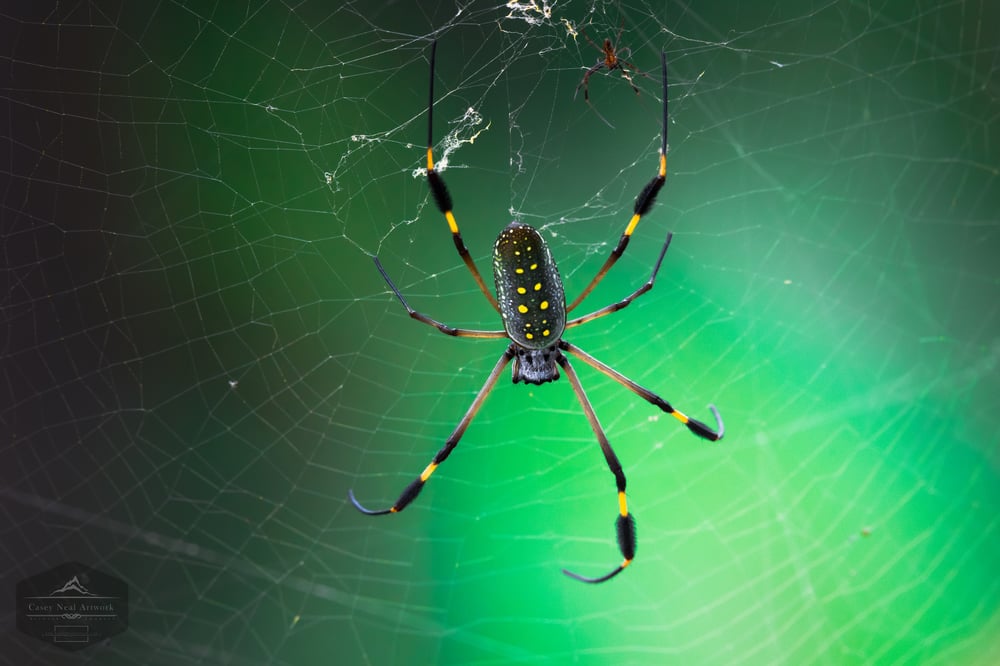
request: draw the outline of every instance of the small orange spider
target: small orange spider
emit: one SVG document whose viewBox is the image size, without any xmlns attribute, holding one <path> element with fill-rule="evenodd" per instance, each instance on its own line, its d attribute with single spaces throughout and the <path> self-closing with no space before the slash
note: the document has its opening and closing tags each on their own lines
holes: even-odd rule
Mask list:
<svg viewBox="0 0 1000 666">
<path fill-rule="evenodd" d="M 580 31 L 589 43 L 602 52 L 602 57 L 586 71 L 582 79 L 576 88 L 574 95 L 575 100 L 582 86 L 585 100 L 604 123 L 613 128 L 612 124 L 600 114 L 589 100 L 589 76 L 605 68 L 609 74 L 615 70 L 620 70 L 623 76 L 638 96 L 640 92 L 632 78 L 633 73 L 651 78 L 623 57 L 632 55 L 628 47 L 619 48 L 618 46 L 624 27 L 623 21 L 614 43 L 609 39 L 605 39 L 602 46 L 598 46 L 586 33 L 581 25 Z"/>
</svg>

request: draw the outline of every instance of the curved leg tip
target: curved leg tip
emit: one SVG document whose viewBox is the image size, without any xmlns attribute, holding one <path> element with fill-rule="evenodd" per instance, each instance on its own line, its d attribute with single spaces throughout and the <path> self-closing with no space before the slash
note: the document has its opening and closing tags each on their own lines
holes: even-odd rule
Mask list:
<svg viewBox="0 0 1000 666">
<path fill-rule="evenodd" d="M 709 426 L 699 420 L 688 417 L 686 421 L 683 421 L 690 431 L 701 438 L 711 441 L 718 441 L 722 439 L 725 432 L 723 422 L 718 410 L 714 405 L 709 405 L 709 409 L 713 413 L 716 423 L 716 429 L 712 430 Z"/>
<path fill-rule="evenodd" d="M 724 423 L 718 410 L 713 403 L 708 406 L 715 418 L 717 426 L 715 441 L 721 440 L 723 438 L 725 431 Z"/>
<path fill-rule="evenodd" d="M 609 573 L 603 576 L 595 578 L 589 578 L 565 569 L 561 570 L 565 575 L 571 578 L 585 583 L 594 584 L 601 583 L 611 579 L 623 571 L 625 567 L 624 565 L 620 565 Z"/>
<path fill-rule="evenodd" d="M 349 500 L 358 511 L 366 515 L 384 515 L 392 512 L 392 509 L 378 510 L 372 510 L 368 509 L 359 503 L 354 494 L 352 489 L 349 489 L 348 494 Z"/>
</svg>

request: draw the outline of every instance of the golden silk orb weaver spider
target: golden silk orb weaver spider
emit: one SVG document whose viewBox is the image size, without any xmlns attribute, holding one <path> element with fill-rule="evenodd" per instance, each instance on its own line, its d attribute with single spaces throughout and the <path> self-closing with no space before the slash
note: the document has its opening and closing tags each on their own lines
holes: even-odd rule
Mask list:
<svg viewBox="0 0 1000 666">
<path fill-rule="evenodd" d="M 452 328 L 413 309 L 390 278 L 377 257 L 373 258 L 379 273 L 411 317 L 451 336 L 484 339 L 506 339 L 510 342 L 466 412 L 431 462 L 402 492 L 389 509 L 371 510 L 359 503 L 351 489 L 347 493 L 352 504 L 365 515 L 383 515 L 401 512 L 417 497 L 432 474 L 451 454 L 508 364 L 512 364 L 512 382 L 539 385 L 559 379 L 561 369 L 568 378 L 616 482 L 619 510 L 616 525 L 618 547 L 624 560 L 606 575 L 591 578 L 563 569 L 565 575 L 587 583 L 605 582 L 620 573 L 634 560 L 637 546 L 635 522 L 626 502 L 626 478 L 621 465 L 602 428 L 568 356 L 574 357 L 673 417 L 702 439 L 721 440 L 725 428 L 716 406 L 708 405 L 716 420 L 715 430 L 675 409 L 670 403 L 562 338 L 564 331 L 617 312 L 651 289 L 673 235 L 668 233 L 648 281 L 622 300 L 571 320 L 568 316 L 596 286 L 625 251 L 636 225 L 651 209 L 666 177 L 667 129 L 667 70 L 665 54 L 661 53 L 663 97 L 663 121 L 658 171 L 636 198 L 633 214 L 616 247 L 584 290 L 567 307 L 563 283 L 544 237 L 533 227 L 514 220 L 501 231 L 494 245 L 493 263 L 496 298 L 490 293 L 463 241 L 453 212 L 452 199 L 440 175 L 435 171 L 432 150 L 433 85 L 437 42 L 431 46 L 428 118 L 427 179 L 433 198 L 448 224 L 456 248 L 482 293 L 501 316 L 504 330 L 480 330 Z"/>
<path fill-rule="evenodd" d="M 574 95 L 574 100 L 582 87 L 584 91 L 584 99 L 598 117 L 607 125 L 613 128 L 612 124 L 602 115 L 590 101 L 589 96 L 589 80 L 591 76 L 601 70 L 606 69 L 608 74 L 619 69 L 627 82 L 638 96 L 640 91 L 632 79 L 633 74 L 649 77 L 648 75 L 640 71 L 630 62 L 624 58 L 631 55 L 631 50 L 627 47 L 618 48 L 624 27 L 623 22 L 613 43 L 608 37 L 604 39 L 603 44 L 599 46 L 589 37 L 581 26 L 580 31 L 589 44 L 601 52 L 601 56 L 595 64 L 587 69 L 575 90 Z"/>
</svg>

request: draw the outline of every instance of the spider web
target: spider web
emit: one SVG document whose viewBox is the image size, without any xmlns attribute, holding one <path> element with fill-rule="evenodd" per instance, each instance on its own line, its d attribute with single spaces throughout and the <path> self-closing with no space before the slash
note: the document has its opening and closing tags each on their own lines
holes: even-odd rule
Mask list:
<svg viewBox="0 0 1000 666">
<path fill-rule="evenodd" d="M 2 278 L 3 582 L 9 600 L 17 581 L 67 561 L 81 561 L 128 582 L 131 612 L 126 633 L 71 656 L 8 628 L 0 663 L 293 664 L 670 664 L 991 664 L 1000 661 L 999 419 L 1000 253 L 1000 15 L 988 2 L 625 2 L 616 3 L 247 3 L 21 3 L 2 14 Z M 362 517 L 345 500 L 349 487 L 369 506 L 385 506 L 425 466 L 471 402 L 504 346 L 500 341 L 454 340 L 408 319 L 371 264 L 375 253 L 414 307 L 454 326 L 499 328 L 499 321 L 460 263 L 422 177 L 429 41 L 438 38 L 436 151 L 466 243 L 485 272 L 494 235 L 512 218 L 534 225 L 548 238 L 571 297 L 593 276 L 627 222 L 634 196 L 655 171 L 659 116 L 658 52 L 670 61 L 670 167 L 659 204 L 639 225 L 627 253 L 584 305 L 595 308 L 620 298 L 646 280 L 667 230 L 676 233 L 655 288 L 624 311 L 571 331 L 568 339 L 700 419 L 714 402 L 727 422 L 724 441 L 705 443 L 613 382 L 576 363 L 590 399 L 625 467 L 640 540 L 635 564 L 613 581 L 594 588 L 564 578 L 560 566 L 596 576 L 616 566 L 614 485 L 567 381 L 534 388 L 502 381 L 419 500 L 398 517 Z M 590 78 L 591 109 L 573 90 L 601 53 L 587 40 L 614 39 L 618 29 L 640 96 L 616 73 Z"/>
</svg>

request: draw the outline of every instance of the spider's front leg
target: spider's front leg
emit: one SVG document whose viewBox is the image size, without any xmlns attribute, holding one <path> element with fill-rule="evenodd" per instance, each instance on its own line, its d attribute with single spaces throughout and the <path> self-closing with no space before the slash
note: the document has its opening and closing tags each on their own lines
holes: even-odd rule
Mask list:
<svg viewBox="0 0 1000 666">
<path fill-rule="evenodd" d="M 574 310 L 591 292 L 624 252 L 640 219 L 648 213 L 653 206 L 660 190 L 664 185 L 667 172 L 668 128 L 668 86 L 666 54 L 661 51 L 662 93 L 663 97 L 661 142 L 659 154 L 659 163 L 657 172 L 646 185 L 635 200 L 633 215 L 619 239 L 619 241 L 593 279 L 567 307 L 567 312 Z"/>
</svg>

